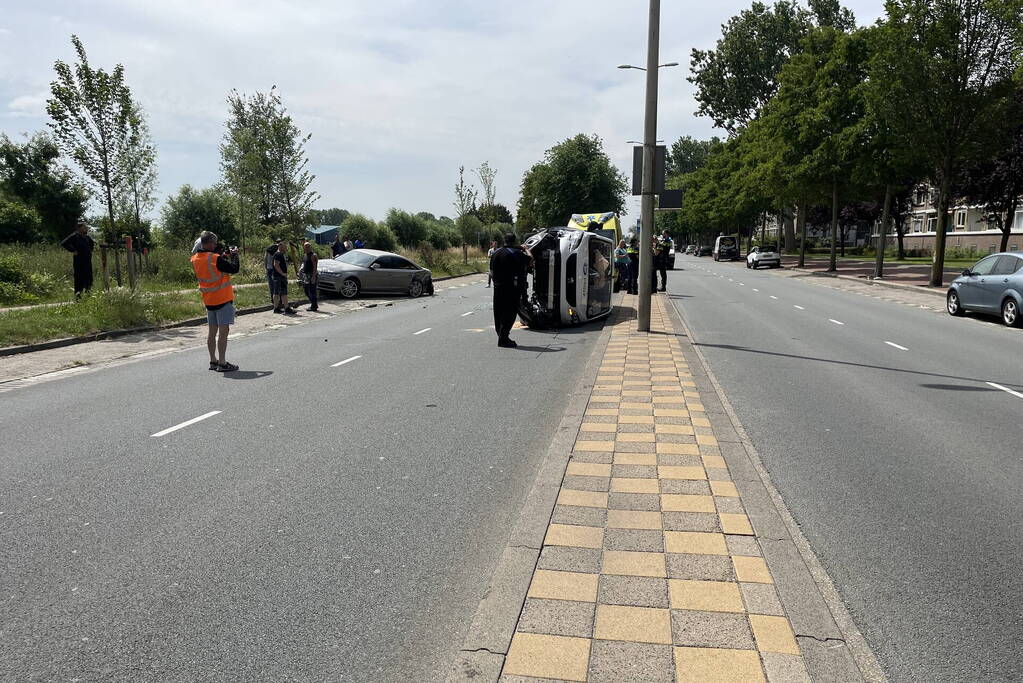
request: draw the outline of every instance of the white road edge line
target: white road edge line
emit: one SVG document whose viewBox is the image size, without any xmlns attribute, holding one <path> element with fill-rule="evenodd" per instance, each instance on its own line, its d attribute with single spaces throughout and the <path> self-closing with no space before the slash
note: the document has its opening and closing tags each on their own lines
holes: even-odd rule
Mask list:
<svg viewBox="0 0 1023 683">
<path fill-rule="evenodd" d="M 433 328 L 425 328 L 421 330 L 414 333 L 413 332 L 413 336 L 422 334 L 431 330 Z"/>
<path fill-rule="evenodd" d="M 794 309 L 795 308 L 799 310 L 805 310 L 805 308 L 801 306 L 797 305 L 794 305 Z"/>
<path fill-rule="evenodd" d="M 1023 393 L 1018 392 L 996 383 L 992 382 L 985 382 L 989 385 L 1012 395 L 1018 398 L 1023 399 Z"/>
<path fill-rule="evenodd" d="M 909 349 L 908 348 L 890 341 L 885 340 L 884 343 L 895 348 L 904 351 L 908 351 Z"/>
<path fill-rule="evenodd" d="M 355 356 L 351 357 L 331 365 L 331 367 L 338 367 L 356 360 L 362 357 L 360 354 Z"/>
<path fill-rule="evenodd" d="M 844 325 L 844 323 L 840 321 L 834 319 L 830 319 L 830 317 L 828 320 L 833 323 L 839 325 Z"/>
<path fill-rule="evenodd" d="M 473 314 L 472 310 L 468 312 L 464 313 L 460 316 L 462 317 L 465 317 Z"/>
<path fill-rule="evenodd" d="M 186 421 L 179 424 L 160 431 L 151 435 L 151 437 L 160 437 L 196 423 L 221 413 L 223 411 L 215 410 Z"/>
</svg>

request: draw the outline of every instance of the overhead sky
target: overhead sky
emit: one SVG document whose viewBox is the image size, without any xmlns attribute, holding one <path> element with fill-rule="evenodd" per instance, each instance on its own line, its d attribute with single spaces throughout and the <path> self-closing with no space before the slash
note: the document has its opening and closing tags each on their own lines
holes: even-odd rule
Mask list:
<svg viewBox="0 0 1023 683">
<path fill-rule="evenodd" d="M 615 68 L 620 63 L 646 64 L 647 3 L 641 0 L 235 0 L 88 0 L 4 0 L 0 21 L 0 130 L 12 137 L 46 128 L 45 104 L 55 59 L 74 60 L 69 35 L 80 36 L 94 65 L 109 68 L 121 62 L 136 97 L 147 110 L 158 153 L 161 201 L 185 183 L 202 188 L 219 181 L 219 151 L 229 90 L 251 92 L 277 85 L 298 127 L 313 135 L 306 148 L 322 208 L 337 206 L 381 218 L 390 206 L 450 216 L 458 166 L 473 169 L 486 160 L 497 170 L 497 199 L 515 211 L 522 174 L 554 144 L 578 133 L 597 133 L 619 169 L 631 173 L 630 141 L 642 137 L 644 73 Z M 669 143 L 683 134 L 704 138 L 718 133 L 707 118 L 697 117 L 692 87 L 687 80 L 690 49 L 713 47 L 723 22 L 751 3 L 739 0 L 706 2 L 664 0 L 662 11 L 661 63 L 679 61 L 680 67 L 661 69 L 658 135 Z M 849 0 L 859 24 L 872 23 L 882 13 L 882 0 Z M 638 214 L 638 202 L 628 201 L 631 220 Z"/>
</svg>

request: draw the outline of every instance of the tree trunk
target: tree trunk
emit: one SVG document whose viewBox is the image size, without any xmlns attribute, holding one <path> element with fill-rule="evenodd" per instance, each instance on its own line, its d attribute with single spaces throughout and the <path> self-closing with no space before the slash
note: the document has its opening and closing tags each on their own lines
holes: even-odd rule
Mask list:
<svg viewBox="0 0 1023 683">
<path fill-rule="evenodd" d="M 766 243 L 766 232 L 767 214 L 765 211 L 762 216 L 761 230 L 760 243 L 762 245 Z"/>
<path fill-rule="evenodd" d="M 885 188 L 885 196 L 884 200 L 881 221 L 878 230 L 874 276 L 875 279 L 883 278 L 883 269 L 886 241 L 887 227 L 889 219 L 892 196 L 892 187 L 888 183 Z"/>
<path fill-rule="evenodd" d="M 833 180 L 832 193 L 832 217 L 830 235 L 830 258 L 828 272 L 835 272 L 837 269 L 837 246 L 839 217 L 838 202 L 838 185 L 837 180 Z"/>
<path fill-rule="evenodd" d="M 897 254 L 896 259 L 900 261 L 905 260 L 904 239 L 904 220 L 902 221 L 896 221 L 895 230 L 896 228 L 897 250 Z"/>
<path fill-rule="evenodd" d="M 795 248 L 795 234 L 793 214 L 791 208 L 783 208 L 784 249 L 785 253 L 791 253 Z"/>
<path fill-rule="evenodd" d="M 950 185 L 951 163 L 946 163 L 942 171 L 939 189 L 938 211 L 934 250 L 929 285 L 939 287 L 943 285 L 943 271 L 945 255 L 946 235 L 950 197 Z"/>
<path fill-rule="evenodd" d="M 846 254 L 845 249 L 847 237 L 849 226 L 842 223 L 840 233 L 840 255 L 844 258 Z"/>
<path fill-rule="evenodd" d="M 800 249 L 798 267 L 802 268 L 805 264 L 805 256 L 808 238 L 807 237 L 807 225 L 806 214 L 808 209 L 806 203 L 802 203 L 797 206 L 797 213 L 796 218 L 798 231 L 800 235 Z"/>
<path fill-rule="evenodd" d="M 1015 214 L 1018 203 L 1018 200 L 1014 200 L 1011 204 L 1004 222 L 1001 227 L 1001 232 L 1002 232 L 999 251 L 1003 252 L 1007 251 L 1010 236 L 1015 220 Z"/>
<path fill-rule="evenodd" d="M 112 193 L 112 189 L 110 183 L 109 171 L 106 162 L 103 166 L 104 187 L 106 199 L 110 229 L 114 237 L 113 242 L 116 256 L 118 248 L 118 238 L 114 216 Z M 122 286 L 122 279 L 119 258 L 115 258 L 115 278 L 119 287 Z"/>
</svg>

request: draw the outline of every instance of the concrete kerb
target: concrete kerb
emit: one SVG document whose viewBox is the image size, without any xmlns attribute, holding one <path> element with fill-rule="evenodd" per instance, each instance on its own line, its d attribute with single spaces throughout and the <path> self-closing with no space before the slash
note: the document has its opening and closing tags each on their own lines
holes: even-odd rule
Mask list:
<svg viewBox="0 0 1023 683">
<path fill-rule="evenodd" d="M 577 385 L 568 396 L 567 407 L 542 462 L 500 559 L 446 680 L 450 683 L 466 681 L 481 682 L 498 682 L 526 596 L 553 513 L 567 466 L 613 326 L 605 322 Z"/>
<path fill-rule="evenodd" d="M 802 534 L 770 479 L 769 474 L 699 348 L 694 344 L 691 332 L 676 305 L 667 307 L 686 337 L 683 341 L 683 354 L 691 359 L 690 370 L 700 369 L 711 386 L 707 390 L 718 399 L 724 411 L 707 412 L 716 435 L 719 429 L 727 438 L 737 434 L 739 441 L 720 441 L 721 450 L 755 531 L 765 559 L 775 579 L 776 588 L 794 629 L 808 672 L 813 680 L 827 680 L 883 682 L 887 679 L 869 646 L 855 625 L 833 583 Z"/>
<path fill-rule="evenodd" d="M 160 325 L 114 330 L 103 331 L 81 336 L 57 339 L 31 344 L 0 348 L 0 357 L 51 349 L 60 348 L 78 344 L 111 339 L 133 334 L 200 325 L 207 323 L 207 317 L 200 317 Z M 235 315 L 245 315 L 263 312 L 271 310 L 273 306 L 267 305 L 238 309 Z M 432 281 L 439 282 L 474 275 L 481 273 L 466 273 L 468 274 L 438 278 Z M 308 299 L 291 301 L 296 306 L 308 304 Z M 259 283 L 254 284 L 240 285 L 238 287 L 266 286 Z"/>
<path fill-rule="evenodd" d="M 907 291 L 919 292 L 936 296 L 944 297 L 947 291 L 947 287 L 939 288 L 927 287 L 886 281 L 882 279 L 864 278 L 812 270 L 795 267 L 788 267 L 784 270 L 792 271 L 815 277 L 827 277 L 880 286 Z"/>
</svg>

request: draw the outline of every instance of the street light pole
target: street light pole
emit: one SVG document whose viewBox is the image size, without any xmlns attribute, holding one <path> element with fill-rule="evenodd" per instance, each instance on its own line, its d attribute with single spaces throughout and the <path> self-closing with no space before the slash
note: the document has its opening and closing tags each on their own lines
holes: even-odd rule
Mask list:
<svg viewBox="0 0 1023 683">
<path fill-rule="evenodd" d="M 654 228 L 654 165 L 656 138 L 656 115 L 657 109 L 660 0 L 650 0 L 648 34 L 648 51 L 646 73 L 646 91 L 642 177 L 641 184 L 641 224 L 639 252 L 638 321 L 638 330 L 649 332 L 650 322 L 652 287 L 652 257 L 651 240 Z"/>
</svg>

